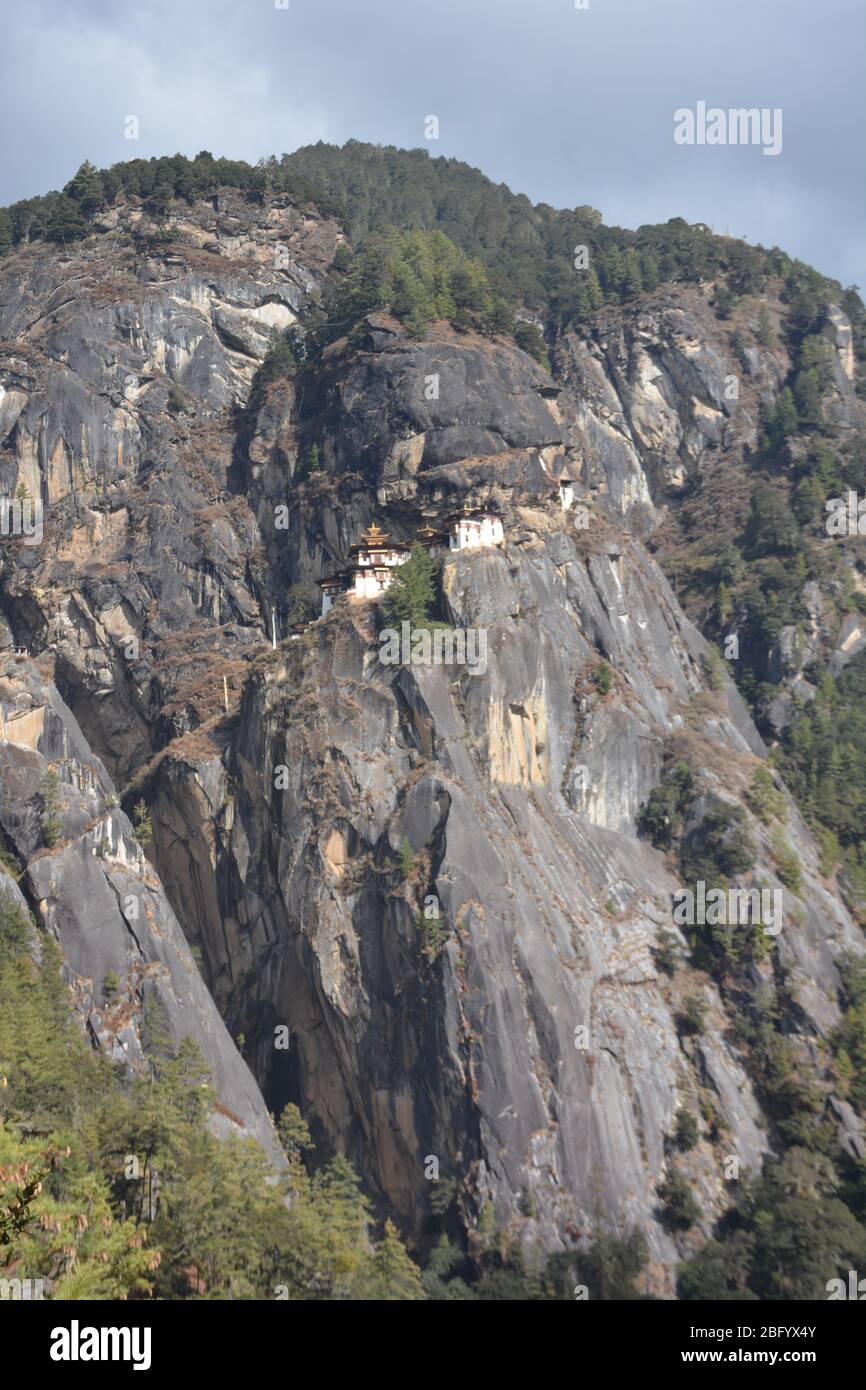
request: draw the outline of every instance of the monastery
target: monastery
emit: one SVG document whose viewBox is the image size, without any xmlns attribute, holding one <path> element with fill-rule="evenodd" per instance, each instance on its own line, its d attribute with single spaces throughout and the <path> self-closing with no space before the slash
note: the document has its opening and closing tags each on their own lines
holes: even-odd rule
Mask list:
<svg viewBox="0 0 866 1390">
<path fill-rule="evenodd" d="M 409 545 L 395 541 L 374 522 L 350 550 L 350 562 L 344 569 L 317 581 L 322 590 L 322 617 L 329 611 L 337 597 L 345 593 L 352 599 L 378 599 L 392 583 L 395 569 L 408 560 L 411 549 Z M 440 531 L 426 524 L 416 532 L 415 542 L 423 545 L 431 556 L 436 557 L 446 553 L 500 544 L 505 540 L 502 518 L 493 511 L 466 506 L 461 511 L 450 516 Z"/>
</svg>

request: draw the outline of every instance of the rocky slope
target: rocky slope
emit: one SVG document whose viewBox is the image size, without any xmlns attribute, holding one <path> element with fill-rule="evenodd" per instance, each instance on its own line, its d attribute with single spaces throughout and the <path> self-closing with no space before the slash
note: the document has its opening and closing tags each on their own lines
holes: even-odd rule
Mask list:
<svg viewBox="0 0 866 1390">
<path fill-rule="evenodd" d="M 705 798 L 738 803 L 765 750 L 734 687 L 709 688 L 703 643 L 644 544 L 680 490 L 754 448 L 761 402 L 773 399 L 789 367 L 783 350 L 748 341 L 745 373 L 703 289 L 661 289 L 557 345 L 555 381 L 512 343 L 438 327 L 417 343 L 394 320 L 374 315 L 359 339 L 332 345 L 314 371 L 282 374 L 248 398 L 273 330 L 302 322 L 341 237 L 337 225 L 274 200 L 253 206 L 228 192 L 179 216 L 177 241 L 161 246 L 134 202 L 107 215 L 98 234 L 69 253 L 34 245 L 0 262 L 1 486 L 9 497 L 21 487 L 46 505 L 43 544 L 5 540 L 0 548 L 0 644 L 39 656 L 4 660 L 1 824 L 28 899 L 62 943 L 69 976 L 97 1042 L 137 1054 L 141 1000 L 158 990 L 176 1030 L 193 1032 L 206 1048 L 225 1107 L 264 1137 L 264 1104 L 221 1024 L 183 938 L 198 950 L 204 980 L 273 1109 L 294 1099 L 330 1144 L 347 1152 L 379 1202 L 416 1235 L 430 1203 L 429 1157 L 454 1187 L 452 1221 L 473 1239 L 485 1205 L 524 1242 L 557 1249 L 605 1220 L 649 1234 L 651 1290 L 670 1296 L 676 1257 L 690 1246 L 664 1229 L 656 1196 L 678 1110 L 713 1108 L 720 1121 L 681 1162 L 700 1198 L 705 1233 L 725 1204 L 724 1155 L 759 1168 L 768 1129 L 717 987 L 696 970 L 660 975 L 652 951 L 678 885 L 668 861 L 636 836 L 635 818 L 670 755 L 688 756 L 702 771 Z M 502 550 L 445 557 L 440 581 L 443 617 L 487 633 L 487 671 L 382 665 L 373 609 L 342 604 L 298 640 L 269 641 L 318 600 L 315 579 L 333 570 L 373 516 L 405 539 L 467 499 L 496 506 L 506 523 Z M 785 981 L 797 1011 L 796 1045 L 820 1067 L 820 1043 L 838 1019 L 836 957 L 864 941 L 819 865 L 812 838 L 790 805 L 788 833 L 804 876 L 772 955 L 753 970 Z M 49 766 L 61 774 L 64 834 L 56 849 L 39 848 L 40 782 Z M 143 796 L 153 816 L 155 842 L 144 862 L 108 777 L 128 810 Z M 685 993 L 698 991 L 709 1009 L 704 1034 L 685 1037 L 677 1019 Z M 766 828 L 754 820 L 758 882 L 780 886 Z M 854 411 L 841 310 L 836 315 L 840 408 Z M 589 524 L 561 510 L 552 480 L 572 476 Z M 98 994 L 107 969 L 125 981 L 123 1009 L 102 1009 Z M 301 483 L 294 474 L 314 441 L 324 466 Z M 145 902 L 141 931 L 122 916 L 129 892 Z M 613 672 L 607 693 L 592 679 L 602 658 Z M 424 903 L 439 908 L 437 932 L 425 928 Z M 861 1143 L 847 1111 L 845 1143 Z"/>
<path fill-rule="evenodd" d="M 194 1039 L 208 1060 L 218 1102 L 216 1123 L 221 1132 L 239 1130 L 256 1138 L 277 1160 L 280 1153 L 262 1096 L 220 1018 L 159 879 L 144 856 L 105 769 L 89 748 L 67 707 L 34 661 L 20 655 L 3 658 L 0 667 L 0 833 L 6 869 L 0 889 L 22 903 L 22 888 L 41 928 L 60 942 L 66 975 L 77 1011 L 93 1042 L 113 1059 L 148 1075 L 147 1047 L 161 1037 Z M 44 829 L 46 806 L 55 823 L 47 838 Z M 47 778 L 56 776 L 56 807 Z"/>
</svg>

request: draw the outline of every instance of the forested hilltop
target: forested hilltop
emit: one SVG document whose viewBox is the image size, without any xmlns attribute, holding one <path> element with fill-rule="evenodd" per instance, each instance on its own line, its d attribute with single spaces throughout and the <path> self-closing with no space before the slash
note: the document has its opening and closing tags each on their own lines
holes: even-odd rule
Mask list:
<svg viewBox="0 0 866 1390">
<path fill-rule="evenodd" d="M 782 278 L 800 319 L 807 320 L 821 299 L 840 296 L 863 334 L 863 307 L 856 292 L 844 288 L 778 249 L 766 250 L 673 217 L 663 225 L 646 225 L 634 231 L 604 225 L 601 212 L 587 205 L 567 210 L 536 204 L 457 159 L 431 158 L 424 149 L 407 151 L 350 141 L 340 148 L 319 142 L 283 157 L 279 166 L 307 179 L 343 209 L 351 238 L 360 240 L 385 225 L 441 231 L 467 254 L 484 262 L 492 279 L 526 309 L 537 311 L 550 331 L 560 331 L 606 304 L 622 303 L 668 282 L 695 283 L 723 276 L 719 301 L 720 312 L 727 313 L 735 297 L 759 292 L 770 276 Z M 588 248 L 586 275 L 574 275 L 576 248 Z"/>
<path fill-rule="evenodd" d="M 493 183 L 476 169 L 456 159 L 431 158 L 425 149 L 403 150 L 351 141 L 340 147 L 320 143 L 252 165 L 201 153 L 192 160 L 182 156 L 130 160 L 100 171 L 86 161 L 62 191 L 20 201 L 0 211 L 0 255 L 36 237 L 67 243 L 87 235 L 95 214 L 123 196 L 139 197 L 157 220 L 166 217 L 172 198 L 188 202 L 215 194 L 220 186 L 237 188 L 255 201 L 277 193 L 339 219 L 356 245 L 384 229 L 441 232 L 466 255 L 483 263 L 497 295 L 541 317 L 550 332 L 580 321 L 605 304 L 618 304 L 667 282 L 695 283 L 723 275 L 718 306 L 724 314 L 735 296 L 759 292 L 769 276 L 782 277 L 798 320 L 807 325 L 822 298 L 838 297 L 862 336 L 865 322 L 859 297 L 776 248 L 768 251 L 675 218 L 664 224 L 631 231 L 604 225 L 601 213 L 588 205 L 560 211 Z M 588 251 L 586 275 L 574 276 L 577 247 Z"/>
</svg>

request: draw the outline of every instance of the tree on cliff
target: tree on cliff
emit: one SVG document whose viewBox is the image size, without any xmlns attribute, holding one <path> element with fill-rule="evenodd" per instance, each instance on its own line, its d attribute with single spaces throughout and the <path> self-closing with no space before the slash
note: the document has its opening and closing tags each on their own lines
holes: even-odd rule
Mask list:
<svg viewBox="0 0 866 1390">
<path fill-rule="evenodd" d="M 408 620 L 413 627 L 427 626 L 435 597 L 433 582 L 434 562 L 422 545 L 416 544 L 412 549 L 409 559 L 400 567 L 382 601 L 382 611 L 388 622 L 394 626 Z"/>
<path fill-rule="evenodd" d="M 0 1277 L 45 1278 L 47 1294 L 57 1299 L 192 1298 L 388 1299 L 417 1297 L 418 1275 L 393 1228 L 387 1228 L 380 1244 L 370 1239 L 370 1209 L 349 1162 L 339 1156 L 310 1174 L 300 1156 L 313 1145 L 297 1109 L 290 1106 L 279 1131 L 290 1161 L 282 1183 L 275 1182 L 265 1152 L 251 1139 L 218 1140 L 210 1129 L 215 1097 L 200 1050 L 189 1039 L 176 1046 L 166 1037 L 148 1051 L 151 1075 L 135 1078 L 92 1051 L 73 1020 L 56 942 L 43 935 L 39 962 L 31 955 L 32 922 L 14 900 L 0 893 Z M 147 1032 L 153 1043 L 159 1030 L 152 1023 Z"/>
<path fill-rule="evenodd" d="M 66 197 L 74 201 L 84 215 L 88 216 L 104 205 L 105 197 L 102 178 L 98 170 L 89 160 L 85 160 L 81 165 L 72 179 L 65 187 L 63 191 Z"/>
<path fill-rule="evenodd" d="M 420 1272 L 407 1253 L 392 1222 L 386 1219 L 382 1238 L 367 1262 L 365 1273 L 365 1299 L 373 1301 L 415 1301 L 424 1299 L 425 1295 L 421 1280 Z"/>
</svg>

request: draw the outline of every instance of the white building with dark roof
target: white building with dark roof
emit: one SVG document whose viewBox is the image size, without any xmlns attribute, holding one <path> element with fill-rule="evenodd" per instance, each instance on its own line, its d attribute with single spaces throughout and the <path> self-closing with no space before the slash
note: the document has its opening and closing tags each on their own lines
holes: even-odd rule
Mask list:
<svg viewBox="0 0 866 1390">
<path fill-rule="evenodd" d="M 501 517 L 495 512 L 484 509 L 475 509 L 467 507 L 449 518 L 446 526 L 450 551 L 454 551 L 501 544 L 504 540 L 504 530 Z"/>
</svg>

